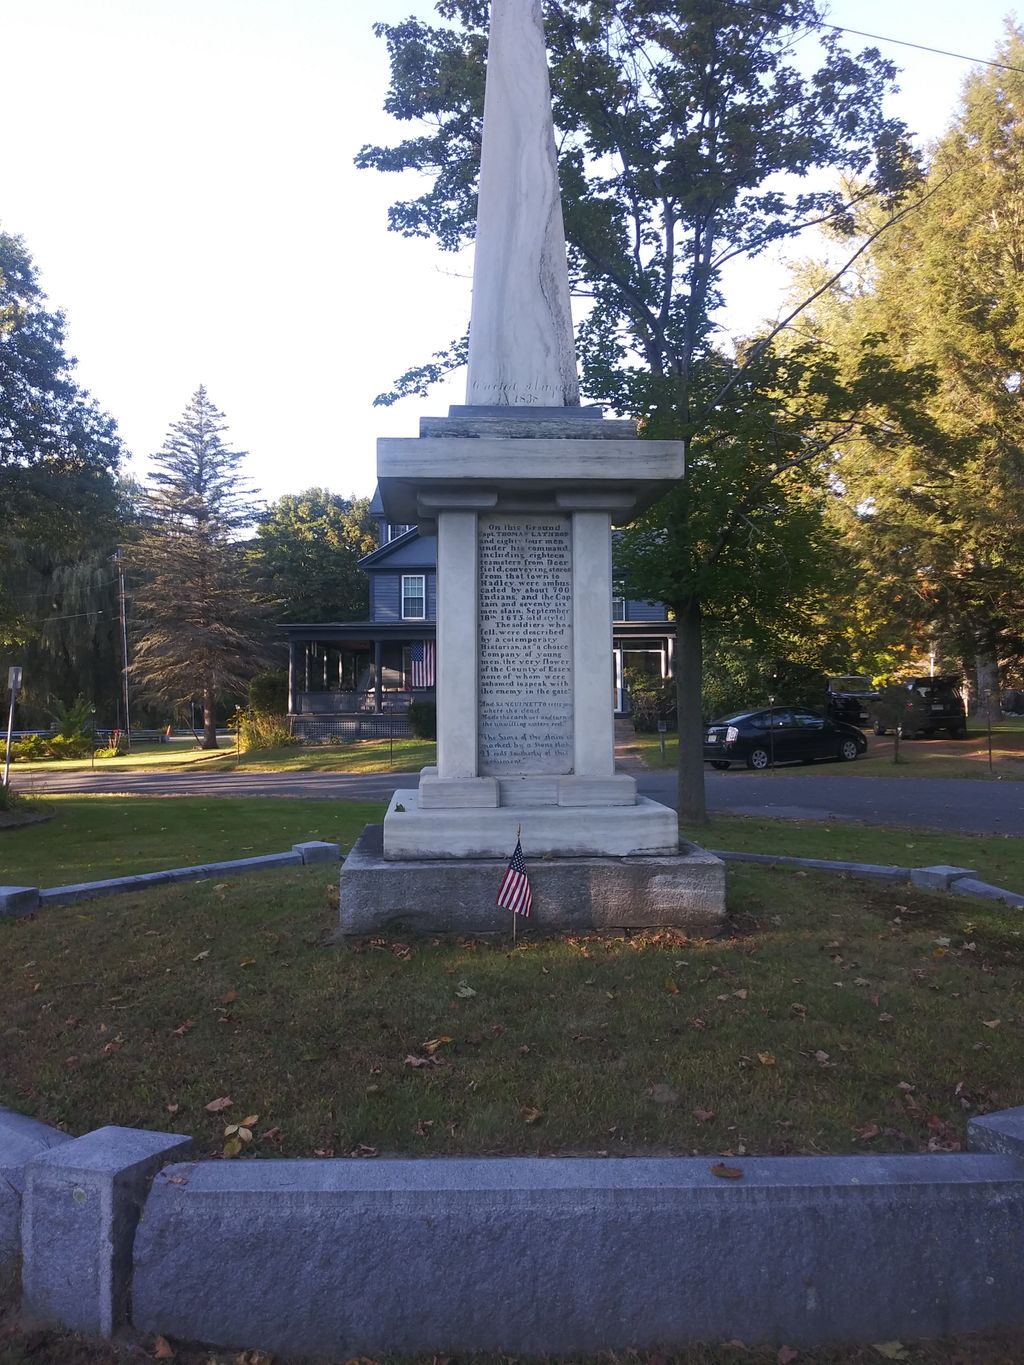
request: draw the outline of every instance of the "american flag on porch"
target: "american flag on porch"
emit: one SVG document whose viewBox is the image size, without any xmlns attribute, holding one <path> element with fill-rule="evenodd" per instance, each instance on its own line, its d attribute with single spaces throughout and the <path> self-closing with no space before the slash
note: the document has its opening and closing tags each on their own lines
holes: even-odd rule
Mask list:
<svg viewBox="0 0 1024 1365">
<path fill-rule="evenodd" d="M 435 641 L 419 641 L 412 645 L 410 651 L 411 677 L 411 688 L 416 689 L 429 688 L 435 686 Z"/>
<path fill-rule="evenodd" d="M 524 917 L 529 917 L 532 909 L 532 894 L 529 883 L 521 843 L 521 839 L 517 837 L 517 843 L 497 895 L 496 904 Z"/>
</svg>

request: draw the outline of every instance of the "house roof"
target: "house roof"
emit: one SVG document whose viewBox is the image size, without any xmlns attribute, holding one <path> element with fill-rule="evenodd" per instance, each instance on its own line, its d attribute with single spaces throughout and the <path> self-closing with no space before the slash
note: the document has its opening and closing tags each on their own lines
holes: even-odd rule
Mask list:
<svg viewBox="0 0 1024 1365">
<path fill-rule="evenodd" d="M 422 537 L 415 526 L 361 558 L 358 562 L 362 568 L 380 567 L 385 560 L 395 556 L 404 567 L 431 568 L 436 567 L 436 538 L 432 536 Z M 410 554 L 410 549 L 415 545 L 417 549 Z"/>
</svg>

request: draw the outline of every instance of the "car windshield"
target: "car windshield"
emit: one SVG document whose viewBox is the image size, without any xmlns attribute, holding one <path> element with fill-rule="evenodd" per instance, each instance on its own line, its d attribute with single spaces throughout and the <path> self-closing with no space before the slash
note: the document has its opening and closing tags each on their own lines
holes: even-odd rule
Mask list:
<svg viewBox="0 0 1024 1365">
<path fill-rule="evenodd" d="M 726 726 L 746 719 L 752 714 L 749 712 L 743 712 L 728 715 L 728 716 L 716 719 L 709 723 L 713 726 Z"/>
<path fill-rule="evenodd" d="M 868 693 L 873 690 L 869 679 L 863 676 L 846 675 L 829 678 L 830 684 L 833 691 L 855 694 Z"/>
<path fill-rule="evenodd" d="M 958 686 L 956 682 L 950 679 L 924 679 L 914 681 L 911 685 L 913 691 L 926 699 L 952 699 L 958 696 Z"/>
</svg>

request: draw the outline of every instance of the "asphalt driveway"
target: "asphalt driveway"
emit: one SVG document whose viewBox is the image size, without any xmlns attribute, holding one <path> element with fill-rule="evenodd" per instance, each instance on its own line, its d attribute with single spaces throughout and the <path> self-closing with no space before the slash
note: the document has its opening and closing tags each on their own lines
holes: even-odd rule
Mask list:
<svg viewBox="0 0 1024 1365">
<path fill-rule="evenodd" d="M 777 770 L 763 775 L 744 772 L 708 773 L 705 778 L 709 810 L 791 819 L 858 820 L 869 824 L 932 828 L 964 832 L 1024 836 L 1024 784 L 975 779 L 896 779 L 815 775 L 814 780 Z M 300 797 L 330 799 L 388 800 L 395 787 L 415 787 L 418 774 L 247 773 L 201 773 L 190 771 L 159 773 L 20 773 L 12 769 L 12 785 L 23 793 L 133 794 L 155 796 Z M 640 793 L 674 806 L 675 802 L 675 772 L 637 772 Z"/>
</svg>

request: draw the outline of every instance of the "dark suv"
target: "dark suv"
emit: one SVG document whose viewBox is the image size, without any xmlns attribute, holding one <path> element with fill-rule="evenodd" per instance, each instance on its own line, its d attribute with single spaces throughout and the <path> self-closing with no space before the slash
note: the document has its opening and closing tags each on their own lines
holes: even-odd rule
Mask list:
<svg viewBox="0 0 1024 1365">
<path fill-rule="evenodd" d="M 905 738 L 933 735 L 942 729 L 953 739 L 966 738 L 966 712 L 961 693 L 962 679 L 954 674 L 941 676 L 912 678 L 884 689 L 873 709 L 873 730 L 876 735 L 882 735 L 900 725 Z"/>
<path fill-rule="evenodd" d="M 860 675 L 841 675 L 828 677 L 826 699 L 826 711 L 833 719 L 858 726 L 867 725 L 870 719 L 868 705 L 879 696 L 868 678 Z"/>
</svg>

